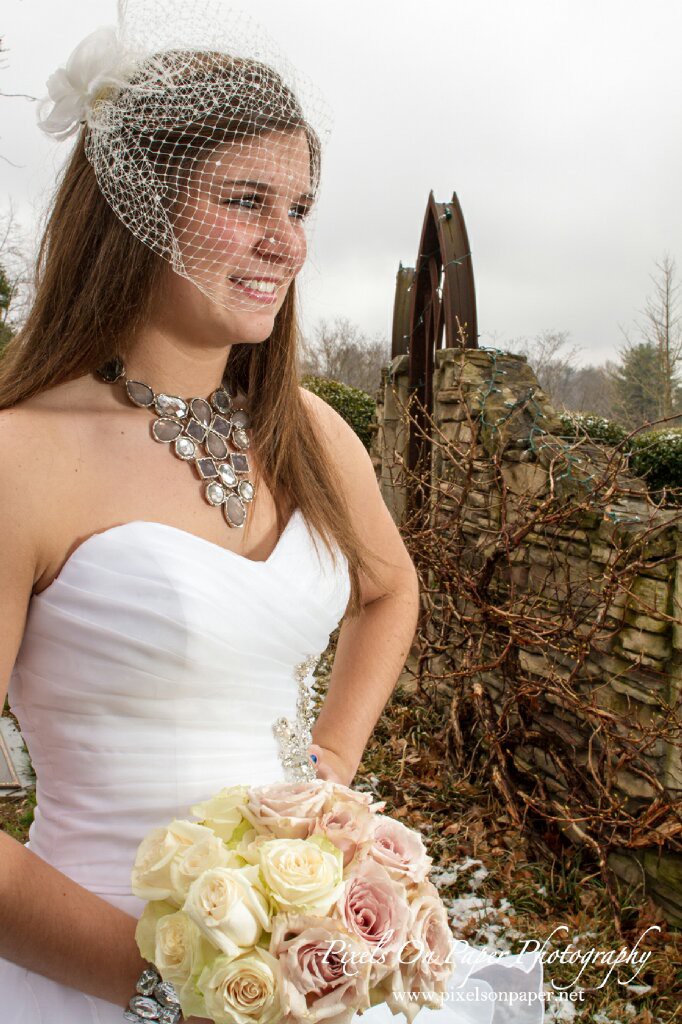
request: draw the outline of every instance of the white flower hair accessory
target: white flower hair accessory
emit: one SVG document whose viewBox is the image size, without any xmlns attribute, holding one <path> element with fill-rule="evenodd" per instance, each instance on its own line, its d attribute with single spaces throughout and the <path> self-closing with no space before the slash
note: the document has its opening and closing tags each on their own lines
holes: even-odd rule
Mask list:
<svg viewBox="0 0 682 1024">
<path fill-rule="evenodd" d="M 127 84 L 126 75 L 134 69 L 134 63 L 125 51 L 115 27 L 109 26 L 97 29 L 81 41 L 69 57 L 65 66 L 60 68 L 49 77 L 46 83 L 49 95 L 41 104 L 38 123 L 42 130 L 58 139 L 64 139 L 74 134 L 82 123 L 91 121 L 96 103 L 105 96 L 112 96 L 123 86 Z M 51 102 L 53 106 L 47 116 L 40 118 L 45 106 Z"/>
</svg>

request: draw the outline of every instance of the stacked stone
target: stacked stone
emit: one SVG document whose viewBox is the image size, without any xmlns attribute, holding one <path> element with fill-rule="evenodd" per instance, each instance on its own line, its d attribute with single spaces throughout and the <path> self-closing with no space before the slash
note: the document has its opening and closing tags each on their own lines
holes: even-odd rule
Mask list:
<svg viewBox="0 0 682 1024">
<path fill-rule="evenodd" d="M 566 601 L 582 612 L 577 634 L 588 631 L 600 613 L 614 635 L 605 643 L 603 630 L 571 684 L 623 720 L 623 735 L 637 736 L 627 722 L 647 726 L 663 720 L 663 705 L 682 706 L 682 530 L 673 511 L 655 508 L 647 499 L 643 482 L 623 470 L 617 476 L 619 491 L 614 501 L 597 498 L 568 525 L 529 532 L 513 556 L 510 574 L 518 591 L 541 599 L 545 615 L 561 617 Z M 603 470 L 608 453 L 602 446 L 584 440 L 578 448 L 561 436 L 565 431 L 524 356 L 480 348 L 463 351 L 446 349 L 435 352 L 432 415 L 446 442 L 463 451 L 473 471 L 469 480 L 461 479 L 456 460 L 444 459 L 438 445 L 433 448 L 431 484 L 438 496 L 439 521 L 456 510 L 465 547 L 458 555 L 475 563 L 495 541 L 501 527 L 502 501 L 493 455 L 500 457 L 500 471 L 507 493 L 504 515 L 514 517 L 514 499 L 526 506 L 547 493 L 551 469 L 557 493 L 568 497 L 590 495 L 590 481 Z M 377 398 L 377 421 L 372 456 L 385 500 L 398 523 L 405 511 L 409 430 L 402 408 L 408 408 L 408 355 L 399 355 L 384 372 Z M 682 926 L 682 856 L 671 850 L 617 850 L 610 854 L 609 865 L 620 875 L 633 883 L 645 877 L 648 890 L 673 925 Z M 562 737 L 579 765 L 587 763 L 591 727 L 551 693 L 546 693 L 535 715 L 546 733 Z M 645 541 L 643 556 L 647 564 L 614 599 L 603 617 L 603 583 L 624 531 L 632 541 L 654 525 L 655 533 Z M 656 739 L 646 751 L 646 762 L 655 780 L 682 800 L 682 736 L 672 740 Z M 576 662 L 560 652 L 523 648 L 518 651 L 521 666 L 532 678 L 569 678 Z M 565 796 L 565 784 L 543 748 L 519 742 L 513 752 L 519 770 L 541 772 L 549 792 Z M 625 767 L 616 768 L 613 779 L 627 810 L 639 811 L 655 798 L 658 789 Z M 449 637 L 452 654 L 433 654 L 428 666 L 434 674 L 443 673 L 455 657 L 460 635 L 451 627 Z M 504 679 L 493 671 L 479 676 L 499 710 L 505 688 Z M 439 595 L 431 592 L 432 628 L 438 633 Z"/>
</svg>

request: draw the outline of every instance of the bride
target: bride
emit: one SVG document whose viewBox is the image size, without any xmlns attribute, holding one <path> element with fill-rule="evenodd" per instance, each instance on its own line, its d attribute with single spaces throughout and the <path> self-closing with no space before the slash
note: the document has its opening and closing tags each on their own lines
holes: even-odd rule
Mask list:
<svg viewBox="0 0 682 1024">
<path fill-rule="evenodd" d="M 76 141 L 61 177 L 40 249 L 35 297 L 27 322 L 0 360 L 1 588 L 0 696 L 8 693 L 37 773 L 37 808 L 26 846 L 0 832 L 0 997 L 6 1024 L 102 1024 L 141 1019 L 125 1009 L 145 968 L 133 934 L 144 904 L 132 895 L 130 876 L 137 846 L 151 828 L 190 814 L 189 807 L 234 782 L 259 785 L 284 779 L 287 751 L 272 726 L 282 716 L 295 719 L 298 696 L 335 626 L 342 624 L 327 697 L 312 730 L 317 777 L 351 784 L 371 732 L 404 665 L 417 623 L 418 591 L 415 569 L 379 491 L 371 461 L 353 430 L 328 405 L 298 385 L 296 278 L 306 259 L 308 233 L 319 182 L 322 135 L 300 101 L 312 88 L 293 89 L 272 61 L 237 57 L 230 47 L 238 28 L 217 9 L 209 20 L 188 1 L 154 23 L 127 23 L 89 35 L 48 83 L 53 108 L 41 123 L 46 132 Z M 481 952 L 478 960 L 457 959 L 450 986 L 467 999 L 418 1012 L 419 1023 L 542 1021 L 542 963 L 537 955 L 497 958 Z M 385 1003 L 362 1017 L 393 1019 Z"/>
</svg>

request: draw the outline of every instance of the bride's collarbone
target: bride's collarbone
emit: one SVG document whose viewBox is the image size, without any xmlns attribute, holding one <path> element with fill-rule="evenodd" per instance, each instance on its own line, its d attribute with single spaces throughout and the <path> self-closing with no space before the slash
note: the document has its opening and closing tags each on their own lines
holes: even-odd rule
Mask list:
<svg viewBox="0 0 682 1024">
<path fill-rule="evenodd" d="M 151 450 L 132 453 L 125 444 L 118 454 L 108 442 L 96 450 L 81 444 L 77 457 L 65 451 L 55 455 L 50 473 L 50 502 L 46 504 L 38 575 L 34 581 L 33 593 L 40 593 L 54 581 L 77 549 L 93 535 L 107 532 L 122 525 L 145 521 L 168 526 L 252 561 L 267 561 L 279 541 L 275 501 L 262 481 L 257 482 L 257 499 L 247 505 L 247 524 L 242 528 L 229 526 L 221 507 L 210 505 L 203 494 L 204 483 L 194 467 L 162 450 L 162 446 L 149 439 Z M 285 514 L 285 524 L 291 514 L 290 508 Z"/>
<path fill-rule="evenodd" d="M 253 453 L 249 454 L 256 497 L 247 507 L 247 525 L 242 528 L 229 526 L 222 508 L 210 505 L 203 494 L 204 483 L 192 463 L 175 457 L 151 437 L 151 421 L 141 431 L 136 408 L 93 410 L 87 400 L 83 406 L 74 405 L 74 394 L 69 398 L 66 385 L 23 404 L 27 454 L 37 448 L 31 437 L 47 440 L 41 447 L 39 478 L 50 500 L 42 503 L 40 549 L 32 593 L 40 593 L 54 581 L 77 549 L 92 536 L 132 522 L 148 521 L 167 526 L 252 561 L 267 561 L 279 543 L 275 502 L 263 480 Z M 294 509 L 285 510 L 285 525 Z"/>
</svg>

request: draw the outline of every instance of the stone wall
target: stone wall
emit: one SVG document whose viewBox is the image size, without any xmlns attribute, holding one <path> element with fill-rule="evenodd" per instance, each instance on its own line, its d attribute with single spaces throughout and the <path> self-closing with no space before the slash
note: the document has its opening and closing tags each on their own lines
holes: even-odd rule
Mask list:
<svg viewBox="0 0 682 1024">
<path fill-rule="evenodd" d="M 435 424 L 449 440 L 474 447 L 474 485 L 462 488 L 435 448 L 431 478 L 447 484 L 447 500 L 456 503 L 473 550 L 483 531 L 499 529 L 500 495 L 491 484 L 490 455 L 500 453 L 503 477 L 510 496 L 542 495 L 547 490 L 549 458 L 565 443 L 557 436 L 565 432 L 524 357 L 495 349 L 447 350 L 437 351 L 433 382 Z M 590 651 L 584 667 L 601 705 L 617 715 L 644 723 L 655 721 L 664 700 L 682 710 L 682 618 L 672 622 L 664 616 L 678 617 L 682 592 L 682 538 L 682 529 L 670 510 L 653 510 L 663 528 L 656 533 L 660 565 L 651 560 L 624 596 L 620 595 L 608 613 L 618 624 L 612 642 Z M 621 514 L 635 533 L 651 523 L 652 509 L 640 480 L 626 475 L 618 480 L 623 488 L 607 508 L 594 507 L 566 537 L 529 533 L 514 567 L 516 583 L 539 593 L 546 587 L 550 547 L 563 558 L 566 571 L 584 570 L 585 579 L 598 578 L 614 552 L 613 514 Z M 398 524 L 407 504 L 401 463 L 407 460 L 408 426 L 400 406 L 408 405 L 408 355 L 400 355 L 386 368 L 377 397 L 377 426 L 372 455 L 383 496 Z M 670 850 L 613 848 L 608 865 L 628 882 L 646 880 L 647 890 L 673 925 L 682 926 L 682 855 Z M 682 739 L 674 743 L 658 739 L 646 756 L 658 781 L 682 801 Z M 543 722 L 572 743 L 580 763 L 586 761 L 587 733 L 586 726 L 556 700 L 542 703 Z M 541 749 L 519 745 L 513 753 L 517 767 L 542 772 L 548 790 L 561 794 L 562 782 Z M 656 795 L 649 782 L 623 768 L 617 774 L 617 786 L 631 809 L 648 806 Z M 548 672 L 569 677 L 570 660 L 561 664 L 541 650 L 519 650 L 519 658 L 527 673 L 541 680 Z M 578 470 L 559 484 L 568 491 L 604 459 L 604 447 L 588 443 L 582 447 Z M 495 672 L 482 673 L 484 684 L 496 705 L 503 689 Z M 560 599 L 555 563 L 548 601 Z M 582 597 L 593 602 L 595 615 L 600 611 L 598 587 Z"/>
</svg>

